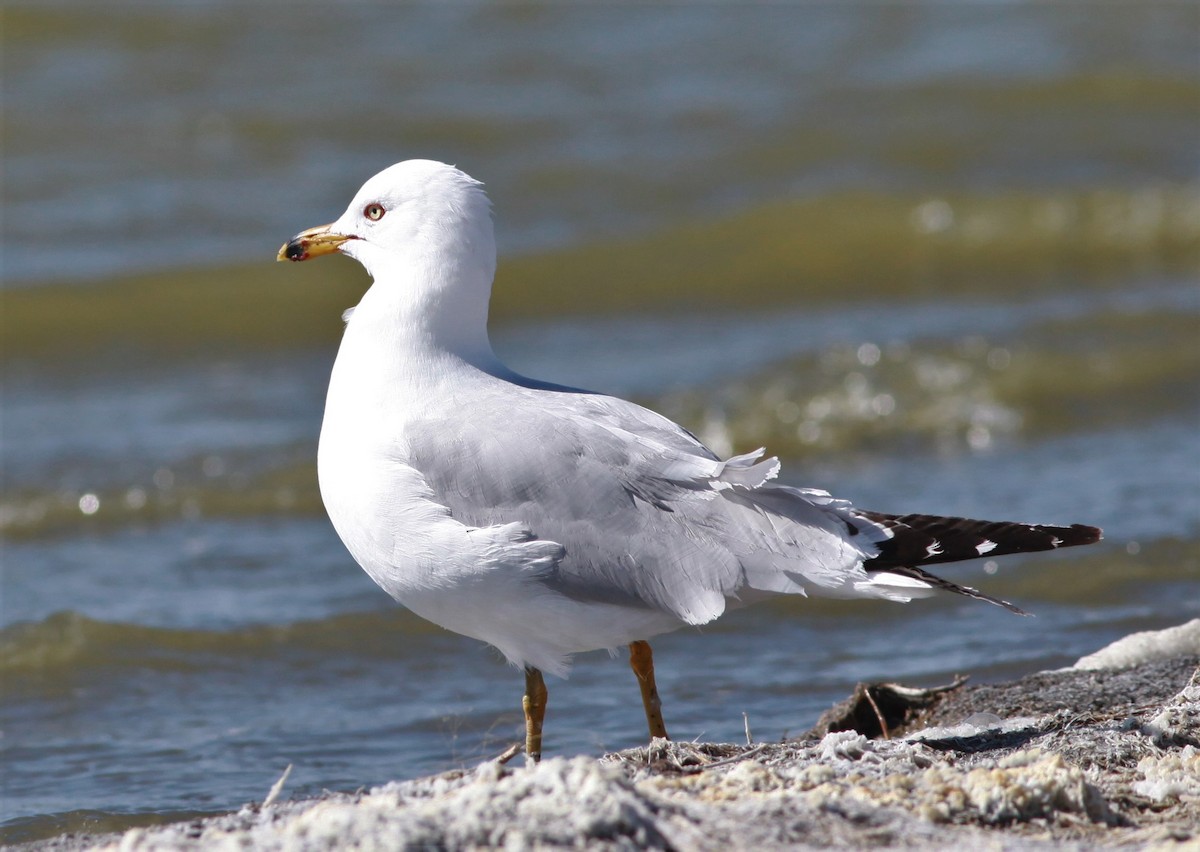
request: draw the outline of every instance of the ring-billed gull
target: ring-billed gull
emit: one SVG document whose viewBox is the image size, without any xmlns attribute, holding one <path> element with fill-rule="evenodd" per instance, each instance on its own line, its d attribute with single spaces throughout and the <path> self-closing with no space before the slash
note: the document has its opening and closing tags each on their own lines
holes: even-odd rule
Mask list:
<svg viewBox="0 0 1200 852">
<path fill-rule="evenodd" d="M 490 205 L 481 184 L 453 166 L 416 159 L 394 165 L 367 181 L 338 221 L 300 233 L 281 248 L 277 258 L 299 261 L 340 251 L 362 263 L 374 282 L 351 312 L 333 369 L 318 450 L 319 487 L 330 518 L 352 556 L 387 593 L 417 614 L 445 628 L 489 643 L 525 672 L 526 753 L 537 761 L 547 694 L 541 672 L 565 676 L 573 653 L 629 646 L 651 737 L 666 737 L 647 638 L 688 625 L 706 625 L 732 607 L 780 594 L 880 598 L 904 602 L 945 589 L 1020 611 L 1016 606 L 929 574 L 923 565 L 1096 542 L 1101 530 L 1080 524 L 1064 527 L 864 511 L 823 491 L 772 484 L 780 463 L 758 451 L 721 460 L 684 428 L 645 408 L 619 398 L 525 378 L 499 362 L 488 339 L 487 316 L 496 258 Z"/>
</svg>

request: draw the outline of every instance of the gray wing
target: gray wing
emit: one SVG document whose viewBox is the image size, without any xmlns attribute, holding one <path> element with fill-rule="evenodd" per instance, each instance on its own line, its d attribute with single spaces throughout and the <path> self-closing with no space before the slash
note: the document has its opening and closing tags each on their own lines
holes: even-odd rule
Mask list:
<svg viewBox="0 0 1200 852">
<path fill-rule="evenodd" d="M 849 505 L 824 493 L 766 484 L 779 470 L 776 458 L 758 461 L 761 452 L 721 461 L 683 428 L 636 404 L 603 395 L 507 384 L 472 400 L 472 408 L 444 418 L 424 420 L 405 435 L 411 463 L 425 478 L 437 499 L 462 523 L 483 527 L 517 521 L 539 538 L 560 543 L 566 555 L 542 581 L 570 597 L 657 608 L 694 624 L 706 623 L 724 612 L 727 599 L 745 591 L 804 593 L 809 587 L 825 595 L 854 594 L 853 587 L 874 582 L 861 567 L 887 535 L 879 526 L 851 514 Z"/>
</svg>

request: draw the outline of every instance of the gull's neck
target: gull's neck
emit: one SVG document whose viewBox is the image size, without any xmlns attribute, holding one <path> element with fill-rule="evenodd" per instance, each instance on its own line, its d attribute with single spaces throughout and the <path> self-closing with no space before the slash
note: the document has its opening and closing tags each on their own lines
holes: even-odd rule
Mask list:
<svg viewBox="0 0 1200 852">
<path fill-rule="evenodd" d="M 492 374 L 505 371 L 493 352 L 487 330 L 488 308 L 494 263 L 468 253 L 448 254 L 435 258 L 410 257 L 404 262 L 371 265 L 376 279 L 350 316 L 338 360 L 353 360 L 355 370 L 373 374 L 384 381 L 411 380 L 442 373 L 448 363 L 461 362 Z"/>
</svg>

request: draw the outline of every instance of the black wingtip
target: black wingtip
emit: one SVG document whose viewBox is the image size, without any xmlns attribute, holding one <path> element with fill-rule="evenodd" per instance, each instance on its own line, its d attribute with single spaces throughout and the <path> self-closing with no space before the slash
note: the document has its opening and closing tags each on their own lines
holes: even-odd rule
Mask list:
<svg viewBox="0 0 1200 852">
<path fill-rule="evenodd" d="M 892 536 L 878 544 L 879 554 L 866 563 L 869 569 L 880 569 L 895 565 L 927 565 L 985 557 L 990 558 L 1009 554 L 1048 551 L 1094 543 L 1102 539 L 1102 530 L 1096 527 L 1080 524 L 1061 526 L 1001 521 L 985 521 L 972 519 L 918 514 L 895 515 L 861 510 L 857 515 L 883 526 Z"/>
<path fill-rule="evenodd" d="M 1095 543 L 1103 538 L 1102 529 L 1082 524 L 1063 526 L 988 521 L 951 517 L 914 514 L 899 516 L 861 510 L 857 515 L 884 527 L 891 537 L 878 544 L 879 554 L 863 564 L 868 571 L 886 571 L 920 580 L 931 586 L 998 605 L 1018 615 L 1029 616 L 1028 612 L 1007 601 L 993 597 L 968 586 L 963 586 L 930 573 L 919 566 L 1017 553 L 1044 551 Z"/>
<path fill-rule="evenodd" d="M 1091 544 L 1103 540 L 1103 531 L 1101 528 L 1080 524 L 1074 524 L 1066 530 L 1068 530 L 1075 534 L 1068 539 L 1064 537 L 1062 546 L 1071 546 Z"/>
</svg>

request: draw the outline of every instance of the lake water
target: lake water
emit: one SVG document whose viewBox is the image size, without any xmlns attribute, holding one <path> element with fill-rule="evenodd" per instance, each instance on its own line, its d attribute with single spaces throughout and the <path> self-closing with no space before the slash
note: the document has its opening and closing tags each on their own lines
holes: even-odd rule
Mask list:
<svg viewBox="0 0 1200 852">
<path fill-rule="evenodd" d="M 1035 619 L 948 596 L 911 604 L 778 600 L 654 642 L 666 718 L 675 737 L 734 740 L 800 733 L 859 680 L 999 679 L 1064 664 L 1134 630 L 1170 627 L 1200 614 L 1200 7 L 1186 4 L 886 4 L 737 7 L 284 7 L 212 0 L 169 7 L 53 2 L 7 5 L 4 24 L 3 448 L 0 748 L 4 842 L 145 824 L 259 800 L 290 762 L 289 796 L 350 789 L 473 763 L 521 737 L 520 678 L 490 649 L 422 622 L 394 605 L 350 560 L 325 518 L 315 483 L 315 443 L 341 319 L 367 284 L 352 261 L 275 265 L 274 250 L 297 230 L 334 219 L 365 178 L 398 159 L 421 156 L 454 162 L 489 184 L 502 251 L 493 315 L 497 351 L 523 373 L 631 396 L 685 423 L 723 454 L 766 446 L 784 459 L 783 482 L 828 488 L 869 508 L 1102 525 L 1107 539 L 1093 548 L 947 567 L 946 575 L 1022 605 Z M 570 681 L 548 683 L 547 754 L 597 753 L 642 742 L 645 722 L 627 663 L 597 653 L 580 656 Z"/>
</svg>

